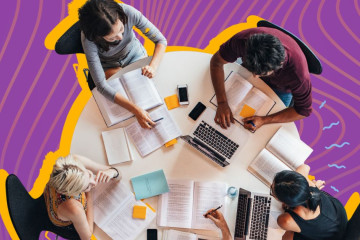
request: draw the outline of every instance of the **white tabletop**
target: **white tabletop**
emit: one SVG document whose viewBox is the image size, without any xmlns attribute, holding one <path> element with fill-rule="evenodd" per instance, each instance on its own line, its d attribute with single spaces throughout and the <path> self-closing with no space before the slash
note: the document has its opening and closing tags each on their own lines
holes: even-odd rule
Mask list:
<svg viewBox="0 0 360 240">
<path fill-rule="evenodd" d="M 232 186 L 241 187 L 254 192 L 269 193 L 269 188 L 246 170 L 248 165 L 265 146 L 275 132 L 283 125 L 294 137 L 300 138 L 294 123 L 264 125 L 252 135 L 251 133 L 246 147 L 242 149 L 240 154 L 241 158 L 233 160 L 229 166 L 222 168 L 203 155 L 180 140 L 174 146 L 167 148 L 163 147 L 143 158 L 139 155 L 133 146 L 136 161 L 122 164 L 123 182 L 130 187 L 130 178 L 156 170 L 163 169 L 168 179 L 190 179 L 198 181 L 223 181 Z M 162 98 L 175 94 L 178 84 L 188 84 L 190 105 L 169 110 L 184 135 L 189 133 L 195 122 L 187 115 L 200 100 L 208 107 L 215 108 L 209 101 L 214 94 L 213 86 L 211 82 L 209 64 L 212 55 L 198 52 L 171 52 L 165 54 L 154 81 Z M 103 164 L 107 164 L 106 154 L 101 136 L 102 131 L 125 126 L 136 119 L 133 118 L 108 129 L 93 98 L 91 98 L 81 114 L 75 129 L 71 145 L 71 153 L 83 155 Z M 285 106 L 273 91 L 261 80 L 256 78 L 243 67 L 235 63 L 225 64 L 225 73 L 226 77 L 232 70 L 238 73 L 277 102 L 271 113 L 283 110 Z M 230 230 L 234 232 L 236 209 L 237 200 L 233 200 L 230 207 L 231 211 L 227 212 L 226 216 Z M 116 74 L 112 78 L 131 70 L 144 66 L 149 62 L 151 58 L 145 58 L 123 69 Z M 99 239 L 110 239 L 97 227 L 94 234 Z M 145 200 L 157 210 L 157 197 Z M 137 239 L 146 240 L 146 230 Z M 280 239 L 272 233 L 269 239 Z M 150 228 L 156 228 L 155 219 Z M 159 229 L 159 235 L 158 239 L 161 239 L 161 230 Z M 242 126 L 236 123 L 240 128 Z"/>
</svg>

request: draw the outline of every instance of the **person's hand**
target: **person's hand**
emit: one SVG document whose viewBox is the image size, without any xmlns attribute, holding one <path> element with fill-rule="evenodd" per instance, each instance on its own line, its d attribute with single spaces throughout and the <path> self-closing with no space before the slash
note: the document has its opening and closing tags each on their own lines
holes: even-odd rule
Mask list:
<svg viewBox="0 0 360 240">
<path fill-rule="evenodd" d="M 157 124 L 151 120 L 149 113 L 144 110 L 140 108 L 140 110 L 139 108 L 135 114 L 137 120 L 142 128 L 146 128 L 150 129 Z"/>
<path fill-rule="evenodd" d="M 254 131 L 258 129 L 263 125 L 266 123 L 264 117 L 256 116 L 251 116 L 253 117 L 248 117 L 243 119 L 244 127 L 245 128 L 251 131 Z"/>
<path fill-rule="evenodd" d="M 207 218 L 211 219 L 215 224 L 217 227 L 223 231 L 226 230 L 224 231 L 228 230 L 228 226 L 225 219 L 223 215 L 220 211 L 216 210 L 217 211 L 211 212 L 215 209 L 210 209 L 210 211 L 209 209 L 205 215 L 204 213 L 204 217 Z"/>
<path fill-rule="evenodd" d="M 224 103 L 218 103 L 218 105 L 215 117 L 214 119 L 215 123 L 219 124 L 222 128 L 227 129 L 225 128 L 230 127 L 230 123 L 235 123 L 231 110 L 227 102 L 222 102 Z"/>
<path fill-rule="evenodd" d="M 108 170 L 98 171 L 98 172 L 95 177 L 96 184 L 97 183 L 106 183 L 110 181 L 117 173 L 114 169 L 106 169 Z"/>
<path fill-rule="evenodd" d="M 147 65 L 144 67 L 142 67 L 142 75 L 143 75 L 149 78 L 153 78 L 155 75 L 156 71 L 154 67 Z"/>
<path fill-rule="evenodd" d="M 314 180 L 316 179 L 312 180 L 312 181 L 319 190 L 323 189 L 325 186 L 325 181 L 321 180 Z"/>
</svg>

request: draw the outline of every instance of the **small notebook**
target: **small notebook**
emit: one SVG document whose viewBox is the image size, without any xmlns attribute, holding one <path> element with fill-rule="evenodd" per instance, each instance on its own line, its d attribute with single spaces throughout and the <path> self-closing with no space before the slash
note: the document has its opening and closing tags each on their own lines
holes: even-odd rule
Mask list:
<svg viewBox="0 0 360 240">
<path fill-rule="evenodd" d="M 219 230 L 211 220 L 203 216 L 209 209 L 216 208 L 221 205 L 223 206 L 218 210 L 225 214 L 227 208 L 228 200 L 226 196 L 228 187 L 227 184 L 219 182 L 196 182 L 189 180 L 169 180 L 168 182 L 170 190 L 169 192 L 161 195 L 158 201 L 158 211 L 157 222 L 158 226 L 167 227 L 201 229 L 217 231 Z"/>
<path fill-rule="evenodd" d="M 141 68 L 128 72 L 124 74 L 118 78 L 107 81 L 107 85 L 108 84 L 125 98 L 129 100 L 138 106 L 145 110 L 151 109 L 164 103 L 163 102 L 154 84 L 153 80 L 148 78 L 141 74 Z M 130 118 L 134 115 L 126 109 L 113 102 L 112 102 L 107 99 L 95 88 L 92 91 L 92 93 L 106 124 L 108 127 L 125 120 Z"/>
<path fill-rule="evenodd" d="M 133 194 L 123 183 L 114 181 L 113 183 L 101 184 L 104 186 L 97 186 L 94 190 L 93 202 L 94 208 L 94 222 L 108 235 L 113 239 L 132 240 L 137 238 L 140 233 L 146 229 L 155 217 L 156 213 L 142 201 L 136 201 Z M 133 218 L 133 209 L 135 205 L 147 207 L 145 219 L 141 219 Z"/>
<path fill-rule="evenodd" d="M 169 190 L 168 184 L 164 173 L 163 170 L 159 170 L 153 172 L 132 178 L 131 177 L 131 182 L 134 190 L 136 199 L 138 200 L 147 198 L 162 194 L 168 192 Z"/>
<path fill-rule="evenodd" d="M 120 163 L 134 160 L 134 158 L 131 146 L 130 147 L 130 142 L 128 138 L 126 133 L 123 128 L 119 128 L 113 130 L 107 131 L 103 131 L 102 134 L 103 139 L 107 157 L 109 165 L 112 165 Z"/>
<path fill-rule="evenodd" d="M 305 162 L 305 160 L 309 157 L 313 150 L 313 149 L 299 139 L 294 138 L 285 128 L 281 127 L 274 135 L 271 139 L 266 146 L 249 165 L 248 170 L 250 172 L 257 177 L 268 186 L 270 186 L 276 174 L 277 173 L 283 170 L 294 170 Z"/>
<path fill-rule="evenodd" d="M 255 115 L 260 116 L 265 116 L 269 114 L 269 113 L 276 103 L 276 102 L 259 89 L 255 87 L 248 81 L 235 72 L 231 72 L 226 79 L 225 84 L 225 90 L 228 101 L 229 106 L 233 114 L 234 119 L 238 121 L 241 124 L 243 124 L 242 119 L 248 117 Z M 210 101 L 213 105 L 217 106 L 217 100 L 215 94 Z"/>
</svg>

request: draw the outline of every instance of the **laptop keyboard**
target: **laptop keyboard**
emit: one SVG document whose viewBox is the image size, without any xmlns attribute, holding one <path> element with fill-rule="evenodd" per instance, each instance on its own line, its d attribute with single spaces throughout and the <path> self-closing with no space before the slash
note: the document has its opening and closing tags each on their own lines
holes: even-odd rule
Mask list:
<svg viewBox="0 0 360 240">
<path fill-rule="evenodd" d="M 254 196 L 253 202 L 252 207 L 253 205 L 252 214 L 250 232 L 250 239 L 265 240 L 267 239 L 268 226 L 271 202 L 271 197 L 258 196 Z"/>
<path fill-rule="evenodd" d="M 196 129 L 193 134 L 197 137 L 227 158 L 230 159 L 238 148 L 240 146 L 234 142 L 221 133 L 211 126 L 204 121 L 202 121 Z"/>
<path fill-rule="evenodd" d="M 245 233 L 246 219 L 246 212 L 248 200 L 247 199 L 247 195 L 241 194 L 239 194 L 237 210 L 236 222 L 235 227 L 235 237 L 238 238 L 244 238 Z"/>
</svg>

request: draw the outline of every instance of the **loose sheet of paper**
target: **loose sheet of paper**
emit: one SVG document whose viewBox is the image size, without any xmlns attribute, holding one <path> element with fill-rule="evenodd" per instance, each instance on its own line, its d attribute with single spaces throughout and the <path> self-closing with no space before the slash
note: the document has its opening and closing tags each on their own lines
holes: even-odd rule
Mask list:
<svg viewBox="0 0 360 240">
<path fill-rule="evenodd" d="M 150 117 L 154 120 L 158 119 L 163 118 L 163 119 L 157 122 L 155 127 L 151 129 L 143 129 L 137 121 L 125 128 L 126 132 L 133 142 L 137 148 L 142 157 L 143 157 L 159 148 L 167 142 L 181 135 L 181 131 L 173 119 L 165 106 L 161 106 L 150 113 Z"/>
<path fill-rule="evenodd" d="M 179 231 L 175 230 L 166 230 L 164 233 L 165 237 L 164 240 L 197 240 L 197 235 L 192 233 Z"/>
<path fill-rule="evenodd" d="M 131 147 L 129 146 L 129 142 L 127 139 L 126 134 L 123 128 L 113 129 L 115 130 L 106 131 L 102 132 L 102 135 L 106 152 L 107 157 L 109 165 L 111 165 L 134 160 L 133 157 Z"/>
</svg>

